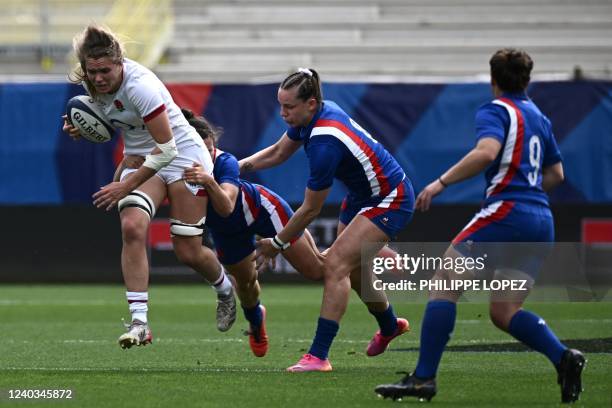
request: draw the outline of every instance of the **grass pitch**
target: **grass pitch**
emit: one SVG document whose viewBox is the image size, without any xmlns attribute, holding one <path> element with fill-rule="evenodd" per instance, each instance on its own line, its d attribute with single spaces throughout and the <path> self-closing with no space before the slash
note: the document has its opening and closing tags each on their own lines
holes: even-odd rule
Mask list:
<svg viewBox="0 0 612 408">
<path fill-rule="evenodd" d="M 402 376 L 395 371 L 413 369 L 416 363 L 423 304 L 395 303 L 397 313 L 411 321 L 412 331 L 394 341 L 386 354 L 373 358 L 366 357 L 364 348 L 376 329 L 375 322 L 354 295 L 329 357 L 335 370 L 330 373 L 287 374 L 284 370 L 306 352 L 313 337 L 322 291 L 320 286 L 263 286 L 262 299 L 268 310 L 267 325 L 271 343 L 267 357 L 257 358 L 250 353 L 247 338 L 241 332 L 248 327 L 242 314 L 228 333 L 217 332 L 214 321 L 215 294 L 204 285 L 178 286 L 153 286 L 150 290 L 149 318 L 154 337 L 153 345 L 123 350 L 115 343 L 122 330 L 120 318 L 128 316 L 123 287 L 118 286 L 0 286 L 0 405 L 39 406 L 137 407 L 150 406 L 208 407 L 345 406 L 349 407 L 394 406 L 392 402 L 378 399 L 372 391 L 377 384 L 396 381 Z M 543 355 L 518 349 L 510 337 L 495 329 L 489 321 L 486 304 L 461 303 L 459 307 L 456 328 L 438 375 L 438 394 L 431 402 L 432 406 L 547 406 L 559 406 L 560 394 L 553 368 Z M 526 307 L 540 314 L 562 339 L 583 348 L 588 360 L 583 377 L 585 392 L 577 406 L 611 406 L 612 399 L 612 303 L 532 303 Z M 72 400 L 10 400 L 10 389 L 73 389 Z M 403 404 L 417 403 L 412 398 Z"/>
</svg>

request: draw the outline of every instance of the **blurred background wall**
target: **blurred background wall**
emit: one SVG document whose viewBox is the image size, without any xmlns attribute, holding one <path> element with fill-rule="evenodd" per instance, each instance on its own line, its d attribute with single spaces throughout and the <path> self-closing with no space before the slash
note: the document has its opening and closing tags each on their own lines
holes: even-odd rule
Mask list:
<svg viewBox="0 0 612 408">
<path fill-rule="evenodd" d="M 152 68 L 167 85 L 177 103 L 199 112 L 225 131 L 219 146 L 241 158 L 275 142 L 286 128 L 279 116 L 275 93 L 279 82 L 300 65 L 317 69 L 324 83 L 324 96 L 339 103 L 350 115 L 393 153 L 414 183 L 417 192 L 474 146 L 474 112 L 491 97 L 488 81 L 488 58 L 498 48 L 512 46 L 526 49 L 536 61 L 529 94 L 550 119 L 564 158 L 566 182 L 551 194 L 559 241 L 587 242 L 606 247 L 612 239 L 612 11 L 612 1 L 520 0 L 338 0 L 299 2 L 276 0 L 193 1 L 0 0 L 0 204 L 0 281 L 119 281 L 120 231 L 116 212 L 107 213 L 92 208 L 91 194 L 111 179 L 114 167 L 121 159 L 122 144 L 119 135 L 107 144 L 75 143 L 60 131 L 67 99 L 84 91 L 80 86 L 68 83 L 67 75 L 74 63 L 70 55 L 72 37 L 92 20 L 107 24 L 126 42 L 129 56 Z M 438 198 L 431 212 L 417 215 L 399 239 L 410 241 L 448 241 L 465 225 L 479 205 L 484 187 L 482 176 L 452 187 Z M 248 176 L 278 192 L 296 208 L 302 200 L 308 169 L 302 150 L 282 167 Z M 178 268 L 169 246 L 165 207 L 152 225 L 150 238 L 153 281 L 193 280 L 192 272 Z M 333 241 L 337 212 L 344 190 L 336 185 L 322 216 L 311 228 L 320 246 L 328 246 Z M 268 274 L 264 279 L 293 279 L 284 264 L 276 274 Z"/>
</svg>

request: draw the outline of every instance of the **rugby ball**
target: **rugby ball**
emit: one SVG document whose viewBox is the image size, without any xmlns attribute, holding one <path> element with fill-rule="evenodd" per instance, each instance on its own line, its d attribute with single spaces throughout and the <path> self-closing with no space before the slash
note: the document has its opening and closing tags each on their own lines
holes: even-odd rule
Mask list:
<svg viewBox="0 0 612 408">
<path fill-rule="evenodd" d="M 91 97 L 86 95 L 72 97 L 68 102 L 67 107 L 67 116 L 70 122 L 74 127 L 78 128 L 82 137 L 94 143 L 101 143 L 108 142 L 114 134 L 114 130 L 109 121 Z"/>
</svg>

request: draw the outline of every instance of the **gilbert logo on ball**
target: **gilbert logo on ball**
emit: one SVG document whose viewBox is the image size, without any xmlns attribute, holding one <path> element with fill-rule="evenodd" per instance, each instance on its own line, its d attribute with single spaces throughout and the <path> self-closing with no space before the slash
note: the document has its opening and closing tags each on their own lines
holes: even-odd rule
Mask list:
<svg viewBox="0 0 612 408">
<path fill-rule="evenodd" d="M 72 125 L 79 129 L 82 137 L 92 142 L 99 143 L 108 142 L 114 134 L 114 130 L 105 114 L 102 112 L 91 97 L 84 95 L 72 97 L 68 102 L 67 107 L 67 115 Z"/>
</svg>

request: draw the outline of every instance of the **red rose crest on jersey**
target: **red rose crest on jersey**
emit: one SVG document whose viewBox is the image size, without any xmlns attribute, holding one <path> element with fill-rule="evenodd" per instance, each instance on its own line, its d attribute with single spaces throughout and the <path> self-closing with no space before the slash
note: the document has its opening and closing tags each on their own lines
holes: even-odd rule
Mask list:
<svg viewBox="0 0 612 408">
<path fill-rule="evenodd" d="M 114 100 L 114 104 L 117 110 L 121 112 L 122 112 L 126 109 L 125 108 L 120 100 L 116 99 Z"/>
</svg>

